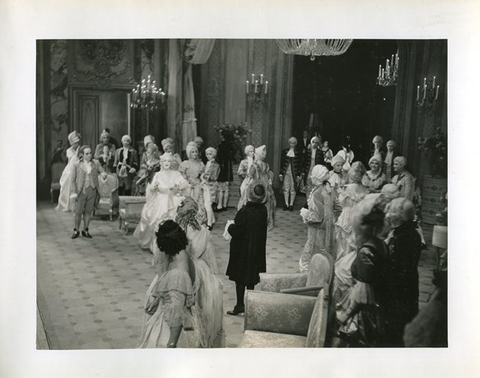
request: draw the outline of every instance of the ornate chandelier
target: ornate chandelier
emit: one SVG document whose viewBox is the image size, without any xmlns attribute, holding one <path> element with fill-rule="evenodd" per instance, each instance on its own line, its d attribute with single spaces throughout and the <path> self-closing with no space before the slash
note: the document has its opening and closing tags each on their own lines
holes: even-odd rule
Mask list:
<svg viewBox="0 0 480 378">
<path fill-rule="evenodd" d="M 276 42 L 280 49 L 286 54 L 292 54 L 309 56 L 312 61 L 314 60 L 316 56 L 335 56 L 340 55 L 346 52 L 350 46 L 353 40 L 351 39 L 277 39 Z"/>
<path fill-rule="evenodd" d="M 132 89 L 131 102 L 131 107 L 137 109 L 145 109 L 152 110 L 158 108 L 158 101 L 162 102 L 165 95 L 161 88 L 156 88 L 156 80 L 151 81 L 151 75 L 148 75 L 148 79 L 142 79 L 141 85 L 137 83 L 136 88 Z"/>
</svg>

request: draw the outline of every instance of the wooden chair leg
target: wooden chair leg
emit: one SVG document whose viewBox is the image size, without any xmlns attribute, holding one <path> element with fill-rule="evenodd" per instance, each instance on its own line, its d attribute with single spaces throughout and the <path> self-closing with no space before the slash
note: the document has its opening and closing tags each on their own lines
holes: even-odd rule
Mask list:
<svg viewBox="0 0 480 378">
<path fill-rule="evenodd" d="M 127 221 L 125 219 L 124 223 L 125 231 L 125 235 L 128 235 L 128 225 L 129 225 Z"/>
<path fill-rule="evenodd" d="M 50 189 L 51 203 L 53 204 L 54 203 L 53 194 L 53 189 Z"/>
</svg>

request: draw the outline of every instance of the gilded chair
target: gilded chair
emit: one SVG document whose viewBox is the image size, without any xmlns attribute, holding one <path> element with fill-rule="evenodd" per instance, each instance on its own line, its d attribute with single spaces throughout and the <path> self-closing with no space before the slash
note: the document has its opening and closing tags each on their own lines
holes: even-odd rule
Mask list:
<svg viewBox="0 0 480 378">
<path fill-rule="evenodd" d="M 244 334 L 239 344 L 239 348 L 285 348 L 308 347 L 323 347 L 325 343 L 328 315 L 328 285 L 321 289 L 316 297 L 263 291 L 247 290 L 245 301 L 245 315 Z"/>
</svg>

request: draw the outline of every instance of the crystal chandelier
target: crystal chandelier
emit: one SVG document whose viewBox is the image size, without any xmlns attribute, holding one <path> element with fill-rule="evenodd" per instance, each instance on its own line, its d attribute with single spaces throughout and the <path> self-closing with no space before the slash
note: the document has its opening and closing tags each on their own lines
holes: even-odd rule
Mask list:
<svg viewBox="0 0 480 378">
<path fill-rule="evenodd" d="M 379 65 L 378 75 L 377 80 L 377 84 L 385 87 L 392 86 L 396 85 L 398 74 L 399 65 L 399 61 L 398 50 L 396 54 L 391 56 L 391 60 L 386 59 L 386 64 L 385 68 L 382 68 L 382 65 Z"/>
<path fill-rule="evenodd" d="M 353 40 L 351 39 L 277 39 L 276 42 L 280 49 L 286 54 L 292 54 L 309 56 L 312 61 L 314 60 L 316 56 L 336 56 L 345 53 L 350 46 Z"/>
</svg>

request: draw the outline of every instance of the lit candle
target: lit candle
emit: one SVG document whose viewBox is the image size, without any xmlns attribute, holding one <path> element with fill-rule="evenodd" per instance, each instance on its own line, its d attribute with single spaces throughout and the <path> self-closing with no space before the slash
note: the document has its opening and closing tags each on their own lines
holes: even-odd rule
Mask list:
<svg viewBox="0 0 480 378">
<path fill-rule="evenodd" d="M 255 81 L 255 76 L 252 72 L 252 78 L 251 83 L 253 84 Z"/>
<path fill-rule="evenodd" d="M 249 92 L 249 82 L 247 79 L 246 84 L 246 94 L 250 93 Z"/>
<path fill-rule="evenodd" d="M 258 93 L 258 80 L 255 80 L 254 92 L 257 93 Z"/>
<path fill-rule="evenodd" d="M 382 68 L 382 73 L 381 77 L 384 78 L 385 78 L 385 69 Z"/>
<path fill-rule="evenodd" d="M 439 90 L 439 85 L 437 85 L 436 92 L 435 100 L 439 99 L 438 98 Z"/>
<path fill-rule="evenodd" d="M 423 98 L 425 101 L 427 89 L 427 85 L 425 83 L 424 88 Z"/>
<path fill-rule="evenodd" d="M 435 88 L 435 81 L 436 77 L 434 75 L 432 83 L 432 88 Z"/>
<path fill-rule="evenodd" d="M 379 69 L 378 76 L 380 79 L 381 75 L 381 65 L 379 65 Z"/>
<path fill-rule="evenodd" d="M 134 102 L 135 100 L 135 89 L 132 89 L 131 100 L 131 102 Z"/>
<path fill-rule="evenodd" d="M 426 87 L 426 78 L 424 78 L 423 86 Z"/>
<path fill-rule="evenodd" d="M 391 62 L 392 66 L 394 66 L 395 65 L 394 56 L 392 53 Z"/>
<path fill-rule="evenodd" d="M 417 86 L 417 93 L 416 100 L 418 101 L 419 100 L 420 92 L 420 86 Z"/>
<path fill-rule="evenodd" d="M 260 84 L 263 84 L 263 74 L 261 74 L 260 77 Z"/>
<path fill-rule="evenodd" d="M 265 94 L 269 93 L 268 92 L 268 81 L 266 81 L 265 84 Z M 438 94 L 438 90 L 437 88 L 437 92 Z"/>
</svg>

